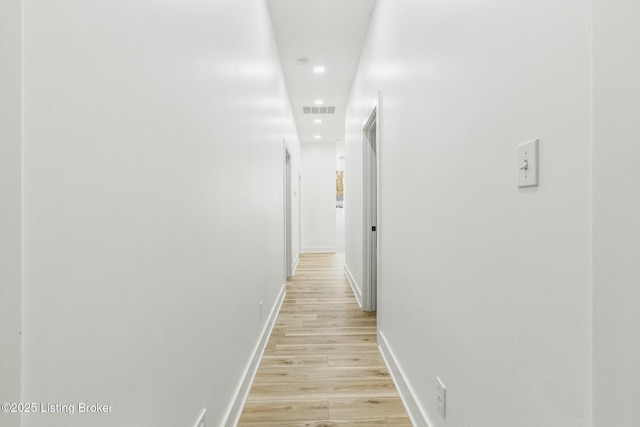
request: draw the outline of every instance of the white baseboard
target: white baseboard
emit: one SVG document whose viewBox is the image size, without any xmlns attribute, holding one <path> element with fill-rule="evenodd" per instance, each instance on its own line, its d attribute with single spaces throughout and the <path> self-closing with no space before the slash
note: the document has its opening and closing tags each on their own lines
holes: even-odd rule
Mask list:
<svg viewBox="0 0 640 427">
<path fill-rule="evenodd" d="M 255 347 L 251 358 L 232 402 L 227 412 L 224 424 L 225 427 L 233 427 L 237 425 L 252 384 L 272 331 L 280 309 L 284 300 L 286 292 L 286 284 L 283 284 L 281 290 L 265 324 L 261 335 Z"/>
<path fill-rule="evenodd" d="M 336 247 L 317 247 L 313 248 L 302 248 L 302 253 L 332 253 L 336 252 Z"/>
<path fill-rule="evenodd" d="M 362 295 L 360 290 L 357 285 L 357 283 L 355 280 L 346 263 L 344 265 L 344 272 L 351 287 L 358 303 L 360 307 L 361 309 L 362 307 Z"/>
<path fill-rule="evenodd" d="M 195 427 L 202 427 L 206 425 L 206 409 L 203 409 L 199 417 L 198 416 L 198 420 L 194 426 Z"/>
<path fill-rule="evenodd" d="M 389 371 L 393 381 L 399 393 L 405 408 L 414 427 L 424 427 L 435 426 L 436 424 L 431 422 L 431 420 L 422 406 L 415 397 L 415 394 L 412 389 L 395 357 L 391 348 L 389 347 L 382 331 L 378 331 L 378 346 Z"/>
<path fill-rule="evenodd" d="M 296 271 L 299 263 L 300 257 L 300 253 L 298 253 L 293 264 L 292 276 L 293 274 L 294 276 Z"/>
</svg>

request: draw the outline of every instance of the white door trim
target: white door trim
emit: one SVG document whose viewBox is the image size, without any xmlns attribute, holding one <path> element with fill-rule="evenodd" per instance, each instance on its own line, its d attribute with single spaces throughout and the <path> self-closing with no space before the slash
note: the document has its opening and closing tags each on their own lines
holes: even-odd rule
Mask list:
<svg viewBox="0 0 640 427">
<path fill-rule="evenodd" d="M 368 117 L 363 123 L 363 245 L 363 274 L 362 297 L 362 307 L 364 311 L 377 311 L 380 291 L 379 274 L 380 255 L 379 257 L 380 240 L 379 236 L 380 218 L 379 163 L 380 146 L 379 105 L 380 94 L 379 94 Z M 375 198 L 375 210 L 372 209 L 374 196 Z"/>
</svg>

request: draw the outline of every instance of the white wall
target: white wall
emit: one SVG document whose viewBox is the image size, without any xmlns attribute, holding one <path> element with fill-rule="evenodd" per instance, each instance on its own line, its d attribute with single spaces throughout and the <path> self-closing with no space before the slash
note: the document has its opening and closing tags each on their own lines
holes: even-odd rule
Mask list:
<svg viewBox="0 0 640 427">
<path fill-rule="evenodd" d="M 335 213 L 336 211 L 336 251 L 341 252 L 345 252 L 345 214 L 343 208 L 336 208 Z"/>
<path fill-rule="evenodd" d="M 336 211 L 335 207 L 336 199 L 335 187 L 336 167 L 336 144 L 301 144 L 302 196 L 302 252 L 323 252 L 336 250 Z"/>
<path fill-rule="evenodd" d="M 295 140 L 291 143 L 286 143 L 292 158 L 291 191 L 290 197 L 291 203 L 291 220 L 292 218 L 291 229 L 292 259 L 294 269 L 297 265 L 301 250 L 301 213 L 302 207 L 300 193 L 301 195 L 300 162 L 300 145 L 298 142 L 297 130 L 293 130 Z"/>
<path fill-rule="evenodd" d="M 593 184 L 594 212 L 594 398 L 594 426 L 634 427 L 640 425 L 640 302 L 640 228 L 638 224 L 640 216 L 640 176 L 636 163 L 640 155 L 640 39 L 640 4 L 633 0 L 595 0 L 594 5 L 594 176 Z"/>
<path fill-rule="evenodd" d="M 345 217 L 344 208 L 336 208 L 336 250 L 340 252 L 345 252 Z M 336 171 L 340 170 L 344 170 L 345 145 L 344 141 L 336 142 Z"/>
<path fill-rule="evenodd" d="M 21 8 L 19 0 L 0 1 L 0 239 L 0 402 L 20 402 L 20 368 L 21 344 L 20 340 L 21 292 L 21 130 L 20 122 L 21 114 Z M 19 415 L 0 413 L 0 424 L 4 427 L 18 427 L 20 422 Z"/>
<path fill-rule="evenodd" d="M 283 215 L 284 161 L 283 136 L 297 153 L 296 133 L 266 4 L 261 0 L 156 2 L 119 0 L 96 2 L 78 0 L 44 1 L 26 0 L 24 6 L 24 178 L 23 401 L 68 404 L 84 402 L 114 405 L 111 414 L 65 416 L 46 414 L 24 416 L 23 426 L 192 426 L 203 407 L 208 409 L 207 425 L 221 425 L 266 320 L 259 318 L 259 301 L 264 300 L 265 318 L 284 284 L 284 232 Z M 294 155 L 294 175 L 300 165 Z"/>
<path fill-rule="evenodd" d="M 378 0 L 349 104 L 347 120 L 347 267 L 361 281 L 362 234 L 362 126 L 380 89 L 380 215 L 379 220 L 381 304 L 380 328 L 425 415 L 416 425 L 445 426 L 587 426 L 591 425 L 591 6 L 581 0 L 512 2 L 503 1 L 463 2 Z M 520 191 L 516 186 L 516 145 L 540 137 L 540 187 Z M 442 420 L 436 408 L 436 375 L 447 385 L 448 420 Z"/>
</svg>

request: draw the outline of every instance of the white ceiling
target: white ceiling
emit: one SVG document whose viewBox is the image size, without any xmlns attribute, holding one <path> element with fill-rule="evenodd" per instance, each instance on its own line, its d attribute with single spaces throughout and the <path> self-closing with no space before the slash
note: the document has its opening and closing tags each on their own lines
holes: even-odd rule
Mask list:
<svg viewBox="0 0 640 427">
<path fill-rule="evenodd" d="M 343 141 L 345 132 L 345 108 L 374 6 L 376 0 L 268 0 L 276 39 L 301 143 L 334 143 Z M 325 106 L 337 106 L 335 115 L 306 115 L 302 113 L 303 106 L 313 106 L 316 99 L 322 99 Z M 312 69 L 320 64 L 327 69 L 323 74 L 315 74 Z M 304 67 L 298 63 L 303 57 L 309 61 Z M 316 118 L 322 119 L 322 124 L 313 123 Z M 314 139 L 315 134 L 322 136 L 320 140 Z"/>
</svg>

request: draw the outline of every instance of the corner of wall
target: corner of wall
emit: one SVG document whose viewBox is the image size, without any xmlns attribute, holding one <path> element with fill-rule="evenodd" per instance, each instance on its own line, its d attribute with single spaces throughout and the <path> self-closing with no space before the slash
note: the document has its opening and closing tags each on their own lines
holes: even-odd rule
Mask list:
<svg viewBox="0 0 640 427">
<path fill-rule="evenodd" d="M 21 340 L 22 318 L 22 132 L 22 36 L 21 1 L 17 0 L 0 1 L 0 51 L 3 52 L 0 70 L 0 168 L 2 175 L 0 182 L 0 235 L 2 239 L 0 248 L 0 402 L 20 402 L 22 393 L 22 344 Z M 17 427 L 21 425 L 21 413 L 0 413 L 0 423 L 4 427 Z"/>
<path fill-rule="evenodd" d="M 300 259 L 300 253 L 297 253 L 295 257 L 295 259 L 293 265 L 292 274 L 293 272 L 294 276 L 297 269 Z"/>
<path fill-rule="evenodd" d="M 395 356 L 392 350 L 389 346 L 382 331 L 378 331 L 378 345 L 384 361 L 389 371 L 393 381 L 399 393 L 404 406 L 414 427 L 424 427 L 435 426 L 436 424 L 432 422 L 426 411 L 421 405 Z"/>
<path fill-rule="evenodd" d="M 286 284 L 283 284 L 281 290 L 266 322 L 262 332 L 255 346 L 254 350 L 240 382 L 224 419 L 223 425 L 226 427 L 236 426 L 240 418 L 245 403 L 267 344 L 286 294 Z"/>
<path fill-rule="evenodd" d="M 344 267 L 344 272 L 347 279 L 350 285 L 358 303 L 360 307 L 361 309 L 362 307 L 362 296 L 361 291 L 353 275 L 349 269 L 348 265 L 345 262 Z"/>
</svg>

